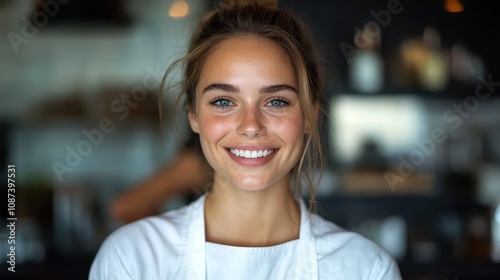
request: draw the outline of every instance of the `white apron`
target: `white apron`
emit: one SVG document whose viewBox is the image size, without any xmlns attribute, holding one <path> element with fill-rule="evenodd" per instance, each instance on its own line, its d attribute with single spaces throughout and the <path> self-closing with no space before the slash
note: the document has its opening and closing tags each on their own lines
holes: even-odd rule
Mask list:
<svg viewBox="0 0 500 280">
<path fill-rule="evenodd" d="M 198 199 L 194 206 L 188 233 L 188 240 L 186 249 L 182 259 L 181 267 L 190 267 L 190 269 L 182 269 L 178 271 L 175 279 L 200 280 L 206 279 L 205 225 L 204 222 L 204 203 L 205 199 Z M 308 218 L 308 211 L 303 201 L 299 200 L 301 212 L 301 221 L 300 234 L 297 246 L 297 250 L 300 261 L 295 264 L 295 270 L 291 279 L 299 279 L 318 280 L 318 267 L 315 243 L 315 239 L 311 231 L 310 221 Z"/>
</svg>

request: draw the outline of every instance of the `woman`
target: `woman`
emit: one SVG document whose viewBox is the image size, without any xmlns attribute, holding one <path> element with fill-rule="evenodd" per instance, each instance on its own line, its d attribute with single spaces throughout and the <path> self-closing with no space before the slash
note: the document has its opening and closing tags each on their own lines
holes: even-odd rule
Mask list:
<svg viewBox="0 0 500 280">
<path fill-rule="evenodd" d="M 126 225 L 115 232 L 103 243 L 92 265 L 89 279 L 392 279 L 400 279 L 397 265 L 380 247 L 359 235 L 346 231 L 308 211 L 303 201 L 298 198 L 301 176 L 305 176 L 311 200 L 315 198 L 313 185 L 306 175 L 313 163 L 323 162 L 318 126 L 322 89 L 318 60 L 309 37 L 297 19 L 270 1 L 263 3 L 235 3 L 224 5 L 209 14 L 203 21 L 192 39 L 188 53 L 184 59 L 185 71 L 182 90 L 191 128 L 199 137 L 203 153 L 213 170 L 213 184 L 210 191 L 186 207 Z"/>
</svg>

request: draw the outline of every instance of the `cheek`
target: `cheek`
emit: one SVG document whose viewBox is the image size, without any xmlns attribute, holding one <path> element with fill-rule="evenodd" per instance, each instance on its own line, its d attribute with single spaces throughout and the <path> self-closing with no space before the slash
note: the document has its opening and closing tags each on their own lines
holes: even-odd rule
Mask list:
<svg viewBox="0 0 500 280">
<path fill-rule="evenodd" d="M 284 140 L 296 142 L 302 142 L 304 134 L 304 119 L 299 116 L 297 117 L 291 117 L 279 120 L 274 122 L 274 125 L 278 135 L 280 135 Z"/>
<path fill-rule="evenodd" d="M 228 119 L 219 117 L 209 114 L 201 114 L 200 117 L 200 135 L 208 140 L 217 140 L 226 135 L 231 128 L 231 122 L 228 121 Z"/>
</svg>

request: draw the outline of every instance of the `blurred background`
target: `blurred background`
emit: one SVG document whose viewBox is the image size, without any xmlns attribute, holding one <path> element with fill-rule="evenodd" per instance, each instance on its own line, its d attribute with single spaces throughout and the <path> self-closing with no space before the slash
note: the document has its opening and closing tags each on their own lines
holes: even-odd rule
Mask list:
<svg viewBox="0 0 500 280">
<path fill-rule="evenodd" d="M 334 124 L 324 128 L 328 154 L 328 167 L 318 192 L 320 201 L 319 214 L 348 229 L 362 233 L 382 246 L 398 260 L 404 279 L 500 279 L 500 93 L 500 10 L 496 1 L 446 0 L 381 0 L 293 1 L 280 1 L 281 6 L 290 9 L 307 23 L 321 52 L 328 78 L 328 113 Z M 6 178 L 8 165 L 16 165 L 16 274 L 7 271 L 9 229 L 2 223 L 0 230 L 0 279 L 86 279 L 90 264 L 100 244 L 108 234 L 122 224 L 111 216 L 109 207 L 114 198 L 150 176 L 175 157 L 181 147 L 182 133 L 177 134 L 169 114 L 173 109 L 173 101 L 166 97 L 162 105 L 167 113 L 160 124 L 158 113 L 158 96 L 161 79 L 168 65 L 183 53 L 193 27 L 202 13 L 218 1 L 126 0 L 0 0 L 0 136 L 0 157 Z M 181 197 L 165 202 L 165 209 L 171 209 L 189 201 Z M 7 198 L 0 201 L 2 222 L 9 218 Z M 0 190 L 6 196 L 9 187 L 3 183 Z"/>
</svg>

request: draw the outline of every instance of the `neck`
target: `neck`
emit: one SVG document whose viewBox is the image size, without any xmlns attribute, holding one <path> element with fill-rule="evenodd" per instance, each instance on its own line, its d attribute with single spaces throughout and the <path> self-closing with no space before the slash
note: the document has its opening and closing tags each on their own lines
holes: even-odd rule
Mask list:
<svg viewBox="0 0 500 280">
<path fill-rule="evenodd" d="M 259 247 L 276 245 L 299 238 L 300 224 L 300 207 L 293 197 L 288 186 L 288 180 L 281 184 L 275 185 L 260 191 L 248 191 L 229 186 L 223 186 L 214 181 L 214 186 L 211 192 L 207 197 L 205 203 L 205 229 L 207 241 L 227 245 L 249 247 Z"/>
</svg>

